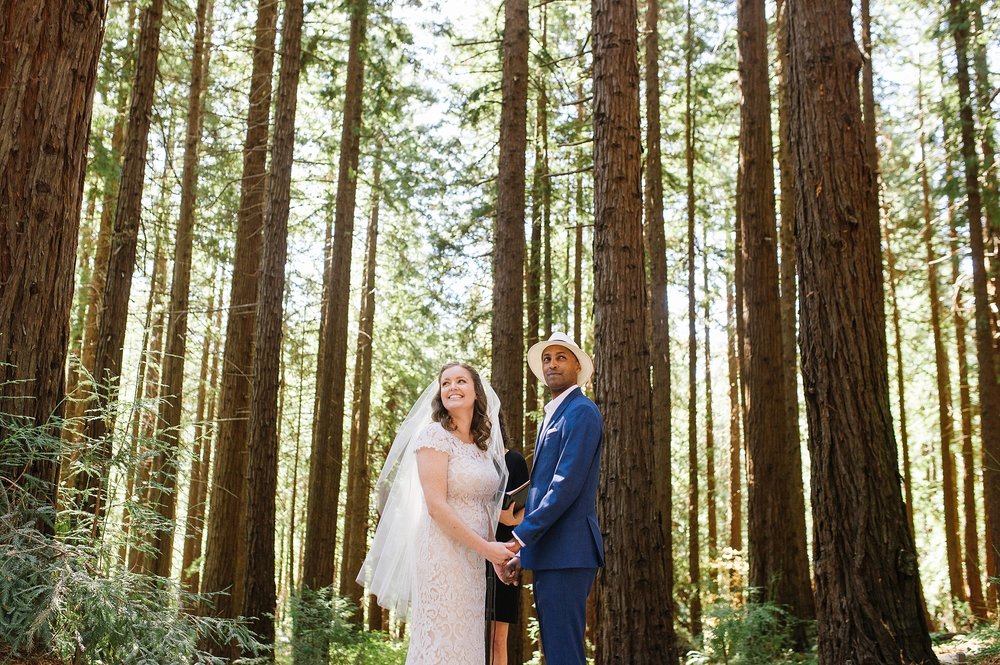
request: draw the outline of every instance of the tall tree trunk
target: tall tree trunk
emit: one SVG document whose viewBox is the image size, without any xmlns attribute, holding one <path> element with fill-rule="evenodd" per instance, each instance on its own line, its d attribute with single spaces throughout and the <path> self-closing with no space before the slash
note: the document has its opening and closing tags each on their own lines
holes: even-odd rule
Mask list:
<svg viewBox="0 0 1000 665">
<path fill-rule="evenodd" d="M 302 432 L 302 409 L 303 401 L 306 353 L 299 353 L 299 381 L 296 420 L 295 446 L 292 465 L 291 494 L 289 513 L 288 544 L 287 553 L 287 587 L 291 590 L 297 590 L 295 570 L 295 540 L 297 516 L 298 485 L 299 481 L 298 477 Z"/>
<path fill-rule="evenodd" d="M 955 200 L 953 189 L 948 188 L 947 211 L 949 227 L 949 249 L 951 268 L 951 282 L 953 286 L 952 320 L 954 326 L 959 375 L 959 398 L 963 467 L 964 554 L 966 577 L 970 594 L 970 606 L 977 618 L 987 619 L 987 602 L 984 598 L 982 583 L 977 509 L 975 492 L 976 476 L 972 436 L 973 409 L 968 367 L 967 327 L 961 275 Z M 953 174 L 951 154 L 946 150 L 945 163 L 945 182 L 952 182 Z M 947 146 L 948 122 L 942 124 L 945 138 L 943 142 Z"/>
<path fill-rule="evenodd" d="M 690 595 L 690 633 L 694 636 L 702 633 L 700 585 L 700 559 L 698 507 L 699 503 L 698 468 L 697 385 L 697 349 L 695 283 L 695 199 L 694 182 L 695 134 L 692 92 L 693 66 L 693 31 L 690 0 L 686 4 L 685 72 L 685 146 L 688 244 L 687 256 L 688 288 L 688 454 L 688 544 Z"/>
<path fill-rule="evenodd" d="M 221 329 L 221 292 L 211 295 L 207 312 L 214 318 L 214 324 L 206 328 L 203 345 L 197 398 L 196 415 L 193 440 L 194 444 L 191 467 L 187 518 L 185 524 L 185 531 L 180 582 L 184 591 L 194 594 L 200 590 L 200 564 L 196 565 L 202 554 L 202 541 L 204 530 L 204 519 L 208 493 L 208 475 L 210 468 L 213 426 L 207 414 L 210 395 L 214 398 L 217 382 L 219 339 L 212 331 Z"/>
<path fill-rule="evenodd" d="M 646 0 L 644 49 L 645 57 L 646 130 L 645 231 L 646 252 L 649 269 L 648 339 L 652 384 L 652 408 L 653 474 L 656 491 L 654 502 L 663 539 L 664 605 L 670 610 L 666 618 L 666 650 L 663 660 L 670 665 L 678 662 L 674 617 L 674 581 L 672 503 L 672 458 L 671 395 L 669 318 L 663 200 L 661 142 L 659 56 L 659 0 Z"/>
<path fill-rule="evenodd" d="M 126 493 L 127 500 L 137 505 L 145 505 L 147 501 L 152 460 L 150 430 L 155 427 L 155 416 L 151 417 L 151 405 L 155 403 L 158 396 L 162 355 L 163 327 L 163 312 L 161 304 L 165 289 L 166 255 L 163 245 L 163 230 L 158 222 L 153 229 L 154 243 L 152 267 L 150 275 L 150 291 L 145 310 L 140 358 L 136 375 L 136 388 L 131 413 L 128 459 L 132 462 L 127 470 Z M 129 548 L 127 561 L 129 570 L 137 572 L 142 569 L 145 548 L 136 546 L 139 542 L 144 541 L 149 534 L 145 526 L 148 522 L 143 520 L 138 529 L 132 529 L 132 517 L 135 507 L 126 504 L 122 526 Z M 161 191 L 166 192 L 166 180 L 172 158 L 168 140 L 167 155 L 161 181 Z"/>
<path fill-rule="evenodd" d="M 100 222 L 97 236 L 93 270 L 87 288 L 87 306 L 82 343 L 81 368 L 92 375 L 94 367 L 100 314 L 103 309 L 103 296 L 106 283 L 111 243 L 111 236 L 120 182 L 120 168 L 115 168 L 104 174 Z M 111 142 L 111 156 L 116 167 L 120 167 L 125 140 L 125 128 L 127 117 L 130 85 L 134 68 L 134 40 L 136 13 L 135 2 L 128 1 L 127 6 L 128 15 L 125 54 L 118 83 Z M 89 401 L 94 397 L 92 381 L 86 379 L 83 393 L 67 406 L 67 418 L 78 419 L 84 415 Z M 79 438 L 79 433 L 74 430 L 73 435 Z"/>
<path fill-rule="evenodd" d="M 997 320 L 997 313 L 1000 309 L 1000 183 L 998 179 L 994 133 L 996 121 L 990 101 L 997 96 L 992 84 L 987 55 L 988 38 L 984 33 L 981 0 L 972 0 L 970 4 L 975 37 L 972 44 L 974 70 L 976 79 L 976 96 L 978 116 L 980 124 L 980 143 L 983 156 L 982 174 L 982 199 L 984 220 L 986 224 L 986 236 L 991 243 L 986 249 L 991 257 L 990 268 L 994 302 L 992 323 L 995 346 L 1000 344 L 1000 325 Z"/>
<path fill-rule="evenodd" d="M 0 239 L 0 413 L 7 415 L 0 424 L 0 439 L 16 445 L 21 453 L 0 463 L 0 479 L 8 489 L 14 486 L 42 505 L 55 506 L 59 471 L 58 431 L 46 430 L 48 444 L 44 450 L 35 449 L 41 438 L 21 438 L 16 434 L 21 428 L 48 427 L 52 417 L 62 417 L 69 316 L 73 295 L 75 265 L 88 140 L 96 78 L 107 10 L 106 1 L 72 3 L 0 1 L 0 33 L 14 37 L 0 40 L 0 173 Z M 52 534 L 53 523 L 39 517 L 36 527 Z"/>
<path fill-rule="evenodd" d="M 778 158 L 780 179 L 779 190 L 779 238 L 780 246 L 779 271 L 782 348 L 782 363 L 784 367 L 785 387 L 785 402 L 788 413 L 786 423 L 791 437 L 801 451 L 801 434 L 799 425 L 798 374 L 796 331 L 795 216 L 796 208 L 794 178 L 790 139 L 790 120 L 789 116 L 790 94 L 788 83 L 788 0 L 778 0 L 777 8 L 776 46 L 778 65 L 778 107 L 779 137 Z"/>
<path fill-rule="evenodd" d="M 594 240 L 596 398 L 604 414 L 603 481 L 599 489 L 598 507 L 605 535 L 606 566 L 597 589 L 597 664 L 644 662 L 653 654 L 672 659 L 671 607 L 665 587 L 668 580 L 662 555 L 664 538 L 657 512 L 648 508 L 656 500 L 649 355 L 646 340 L 646 297 L 643 252 L 639 78 L 637 56 L 637 19 L 635 3 L 592 0 L 595 229 Z M 629 401 L 620 400 L 621 395 L 633 396 Z"/>
<path fill-rule="evenodd" d="M 348 476 L 348 503 L 345 513 L 345 534 L 340 575 L 340 595 L 351 600 L 357 609 L 353 616 L 356 626 L 360 628 L 363 622 L 363 587 L 354 581 L 365 560 L 370 508 L 369 433 L 371 405 L 372 354 L 375 308 L 375 281 L 381 181 L 381 146 L 376 151 L 371 192 L 371 208 L 366 240 L 366 255 L 355 360 L 353 405 Z"/>
<path fill-rule="evenodd" d="M 875 204 L 876 175 L 866 152 L 857 78 L 863 58 L 854 40 L 850 0 L 822 3 L 789 3 L 791 115 L 797 202 L 797 265 L 804 297 L 799 300 L 800 341 L 809 433 L 819 651 L 821 664 L 909 662 L 936 663 L 921 610 L 917 559 L 901 495 L 889 399 L 878 216 Z"/>
<path fill-rule="evenodd" d="M 190 285 L 198 176 L 197 172 L 202 126 L 202 94 L 210 57 L 206 46 L 209 32 L 208 23 L 211 19 L 209 0 L 198 0 L 188 99 L 188 110 L 181 184 L 180 213 L 177 226 L 163 372 L 162 398 L 159 402 L 157 456 L 154 461 L 154 469 L 157 479 L 151 505 L 168 526 L 155 534 L 152 543 L 155 553 L 154 573 L 163 577 L 170 576 L 176 508 L 176 482 L 178 471 L 179 437 L 180 433 Z"/>
<path fill-rule="evenodd" d="M 232 618 L 238 615 L 241 607 L 242 568 L 245 557 L 244 529 L 242 516 L 249 417 L 250 387 L 256 319 L 257 282 L 260 264 L 262 230 L 267 191 L 266 163 L 277 13 L 277 0 L 258 0 L 258 5 L 245 141 L 232 282 L 223 355 L 223 370 L 218 409 L 219 423 L 211 485 L 212 498 L 208 518 L 202 591 L 212 595 L 202 610 L 214 616 Z M 203 646 L 217 657 L 230 653 L 226 645 L 209 642 Z"/>
<path fill-rule="evenodd" d="M 583 235 L 583 220 L 589 216 L 585 204 L 583 180 L 583 174 L 578 172 L 576 180 L 575 205 L 576 213 L 573 284 L 574 285 L 573 302 L 574 339 L 582 344 L 582 305 L 583 273 L 582 269 L 584 248 Z M 582 81 L 578 81 L 577 86 L 577 121 L 580 127 L 584 127 L 585 116 L 582 86 Z"/>
<path fill-rule="evenodd" d="M 523 331 L 523 308 L 525 177 L 529 25 L 527 0 L 504 0 L 505 13 L 503 39 L 502 104 L 501 108 L 498 169 L 499 173 L 492 261 L 493 267 L 493 295 L 491 333 L 492 347 L 491 378 L 493 386 L 505 407 L 509 439 L 517 447 L 523 447 L 523 415 L 521 411 L 524 364 Z"/>
<path fill-rule="evenodd" d="M 967 6 L 960 0 L 949 0 L 949 27 L 954 38 L 957 60 L 957 76 L 960 110 L 962 156 L 964 161 L 967 217 L 970 231 L 975 313 L 976 344 L 979 373 L 979 397 L 983 454 L 983 475 L 988 575 L 996 572 L 995 563 L 1000 542 L 1000 385 L 997 381 L 997 351 L 992 338 L 981 204 L 979 185 L 978 162 L 975 146 L 975 128 L 970 90 L 968 54 L 968 35 L 969 17 Z M 992 556 L 994 565 L 989 565 Z"/>
<path fill-rule="evenodd" d="M 708 271 L 708 251 L 707 222 L 703 227 L 702 259 L 704 334 L 703 340 L 705 356 L 704 364 L 705 384 L 705 439 L 707 524 L 708 549 L 710 572 L 710 583 L 714 586 L 716 576 L 715 572 L 718 542 L 717 522 L 715 465 L 715 439 L 712 388 L 711 365 L 710 313 L 711 305 Z"/>
<path fill-rule="evenodd" d="M 332 268 L 325 334 L 325 369 L 318 390 L 322 392 L 317 417 L 310 469 L 306 527 L 303 587 L 318 591 L 333 584 L 338 507 L 341 484 L 347 341 L 348 304 L 352 247 L 364 86 L 364 47 L 368 13 L 368 0 L 351 0 L 350 7 L 350 35 L 336 201 L 332 255 Z"/>
<path fill-rule="evenodd" d="M 789 424 L 790 411 L 786 402 L 787 377 L 783 354 L 781 306 L 777 253 L 769 90 L 768 83 L 765 9 L 763 0 L 739 0 L 737 6 L 739 42 L 740 118 L 739 218 L 742 231 L 743 285 L 745 301 L 742 313 L 746 335 L 743 346 L 747 403 L 746 437 L 747 453 L 749 586 L 761 589 L 762 599 L 786 605 L 795 619 L 794 640 L 798 649 L 807 647 L 803 622 L 815 616 L 806 548 L 805 515 L 800 448 Z"/>
<path fill-rule="evenodd" d="M 894 253 L 891 248 L 891 239 L 888 225 L 883 225 L 883 234 L 885 243 L 886 271 L 888 278 L 892 325 L 894 334 L 894 350 L 896 358 L 896 384 L 899 403 L 900 437 L 900 447 L 902 454 L 904 496 L 908 523 L 911 533 L 915 534 L 913 511 L 912 476 L 909 449 L 909 442 L 907 421 L 905 381 L 905 373 L 903 367 L 900 316 L 896 291 L 896 276 L 897 272 Z"/>
<path fill-rule="evenodd" d="M 83 218 L 81 224 L 79 245 L 77 255 L 75 273 L 79 275 L 79 281 L 74 290 L 74 301 L 71 312 L 68 346 L 68 368 L 66 380 L 65 397 L 78 403 L 86 396 L 78 390 L 82 376 L 79 365 L 79 360 L 82 354 L 83 334 L 86 317 L 87 297 L 92 271 L 92 258 L 96 243 L 94 224 L 98 191 L 96 186 L 85 187 L 87 193 Z M 76 423 L 65 423 L 64 436 L 68 434 L 71 428 L 76 429 Z M 67 416 L 72 416 L 73 407 L 69 407 L 64 410 Z"/>
<path fill-rule="evenodd" d="M 527 323 L 524 347 L 529 348 L 540 339 L 542 271 L 542 191 L 545 174 L 545 162 L 542 155 L 542 143 L 541 139 L 543 99 L 544 90 L 537 90 L 534 163 L 531 190 L 531 235 L 525 277 L 525 287 Z M 524 437 L 523 444 L 529 453 L 533 450 L 534 436 L 540 423 L 535 412 L 539 410 L 538 381 L 532 371 L 526 373 L 525 398 Z M 523 452 L 522 441 L 512 441 L 510 445 Z"/>
<path fill-rule="evenodd" d="M 278 456 L 278 400 L 288 223 L 295 134 L 295 119 L 301 60 L 301 41 L 304 9 L 302 0 L 286 0 L 283 21 L 280 70 L 277 94 L 266 222 L 263 226 L 263 250 L 258 283 L 251 408 L 244 502 L 244 535 L 247 545 L 241 614 L 249 619 L 249 625 L 264 645 L 273 647 L 275 638 L 274 616 L 276 611 L 275 562 L 275 529 Z M 273 662 L 274 654 L 271 650 L 268 660 Z"/>
<path fill-rule="evenodd" d="M 98 404 L 102 409 L 112 404 L 120 379 L 125 332 L 141 215 L 142 196 L 153 98 L 155 90 L 163 0 L 151 0 L 141 14 L 136 70 L 132 88 L 123 160 L 121 184 L 115 215 L 103 303 L 98 331 L 93 376 L 103 387 L 98 390 Z M 108 413 L 87 420 L 86 434 L 92 445 L 98 446 L 98 460 L 96 473 L 84 469 L 77 477 L 77 487 L 84 492 L 84 509 L 94 516 L 95 527 L 102 521 L 112 450 L 110 431 L 114 425 Z"/>
<path fill-rule="evenodd" d="M 729 430 L 729 527 L 728 547 L 738 552 L 743 550 L 742 527 L 742 495 L 741 472 L 741 423 L 740 412 L 738 361 L 736 348 L 735 313 L 735 285 L 727 274 L 726 296 L 727 300 L 727 359 L 730 409 Z M 731 588 L 738 588 L 742 585 L 734 570 Z"/>
<path fill-rule="evenodd" d="M 952 412 L 950 363 L 941 333 L 941 307 L 937 266 L 937 257 L 933 244 L 934 231 L 925 151 L 926 137 L 923 124 L 923 93 L 921 84 L 918 88 L 918 103 L 920 110 L 920 172 L 924 221 L 923 236 L 927 261 L 930 319 L 933 336 L 938 398 L 938 412 L 941 458 L 942 485 L 945 525 L 946 551 L 951 598 L 959 602 L 966 602 L 966 597 L 962 569 L 961 544 L 959 534 L 958 500 L 955 461 L 952 451 L 952 442 L 954 438 L 954 424 Z"/>
</svg>

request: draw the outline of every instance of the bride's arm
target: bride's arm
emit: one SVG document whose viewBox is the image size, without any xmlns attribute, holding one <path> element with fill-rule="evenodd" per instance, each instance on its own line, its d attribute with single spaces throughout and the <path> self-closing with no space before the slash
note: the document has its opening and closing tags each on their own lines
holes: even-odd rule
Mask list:
<svg viewBox="0 0 1000 665">
<path fill-rule="evenodd" d="M 447 501 L 447 484 L 449 457 L 447 453 L 431 448 L 421 448 L 416 452 L 419 477 L 430 516 L 446 535 L 463 545 L 479 553 L 492 563 L 503 563 L 512 555 L 504 544 L 482 538 L 464 523 Z"/>
</svg>

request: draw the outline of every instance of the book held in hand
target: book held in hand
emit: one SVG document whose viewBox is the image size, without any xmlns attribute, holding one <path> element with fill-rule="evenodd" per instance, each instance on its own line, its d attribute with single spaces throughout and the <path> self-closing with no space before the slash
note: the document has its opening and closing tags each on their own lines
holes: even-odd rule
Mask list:
<svg viewBox="0 0 1000 665">
<path fill-rule="evenodd" d="M 515 511 L 525 506 L 530 483 L 530 479 L 522 485 L 505 493 L 503 503 L 503 509 L 506 510 L 513 504 L 515 505 Z"/>
</svg>

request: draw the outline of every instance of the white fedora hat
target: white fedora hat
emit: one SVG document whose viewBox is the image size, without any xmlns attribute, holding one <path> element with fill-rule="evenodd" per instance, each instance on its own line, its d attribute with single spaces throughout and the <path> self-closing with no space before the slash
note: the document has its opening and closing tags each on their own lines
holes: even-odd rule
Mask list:
<svg viewBox="0 0 1000 665">
<path fill-rule="evenodd" d="M 544 349 L 554 345 L 562 346 L 572 352 L 580 363 L 581 369 L 577 377 L 577 386 L 585 387 L 593 375 L 594 369 L 593 361 L 566 333 L 558 332 L 553 332 L 548 340 L 539 341 L 530 347 L 527 353 L 527 362 L 530 369 L 541 382 L 545 384 L 541 357 Z"/>
</svg>

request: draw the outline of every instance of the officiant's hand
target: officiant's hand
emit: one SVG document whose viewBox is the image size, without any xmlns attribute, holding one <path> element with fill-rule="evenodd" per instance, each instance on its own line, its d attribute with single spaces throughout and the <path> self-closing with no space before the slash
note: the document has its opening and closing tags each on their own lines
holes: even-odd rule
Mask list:
<svg viewBox="0 0 1000 665">
<path fill-rule="evenodd" d="M 515 511 L 516 504 L 512 503 L 508 508 L 501 511 L 499 518 L 500 523 L 510 527 L 518 526 L 523 521 L 524 513 L 524 506 L 521 507 Z"/>
</svg>

